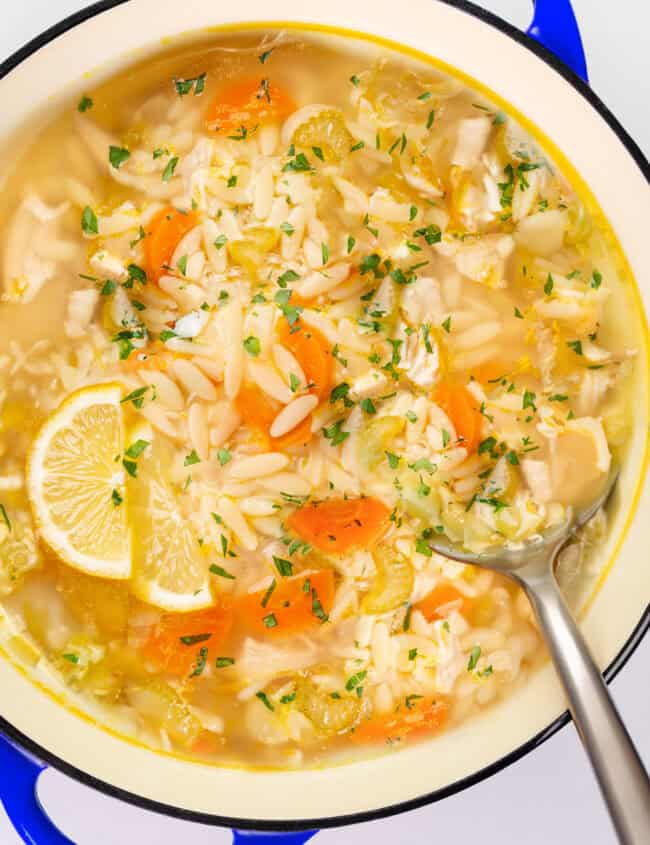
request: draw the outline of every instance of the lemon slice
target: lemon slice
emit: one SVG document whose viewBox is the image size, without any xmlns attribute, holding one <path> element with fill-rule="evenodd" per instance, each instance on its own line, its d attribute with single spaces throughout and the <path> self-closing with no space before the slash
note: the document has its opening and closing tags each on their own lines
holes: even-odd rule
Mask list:
<svg viewBox="0 0 650 845">
<path fill-rule="evenodd" d="M 167 479 L 171 462 L 162 444 L 156 441 L 139 459 L 137 477 L 128 479 L 131 522 L 134 544 L 132 592 L 143 601 L 170 612 L 185 612 L 212 606 L 214 602 L 210 587 L 207 563 L 187 516 L 183 514 L 180 499 Z"/>
<path fill-rule="evenodd" d="M 63 561 L 72 567 L 89 574 L 116 579 L 125 579 L 131 576 L 131 553 L 124 488 L 124 473 L 121 462 L 123 447 L 123 429 L 120 385 L 112 383 L 86 387 L 70 395 L 46 421 L 40 430 L 32 446 L 27 465 L 27 489 L 36 524 L 41 536 Z"/>
</svg>

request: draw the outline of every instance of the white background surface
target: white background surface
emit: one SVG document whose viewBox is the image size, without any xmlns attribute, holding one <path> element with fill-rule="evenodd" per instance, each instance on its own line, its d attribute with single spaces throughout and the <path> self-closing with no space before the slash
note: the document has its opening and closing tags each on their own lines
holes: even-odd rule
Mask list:
<svg viewBox="0 0 650 845">
<path fill-rule="evenodd" d="M 372 840 L 374 845 L 393 843 L 443 843 L 447 845 L 467 845 L 480 839 L 482 845 L 614 845 L 615 840 L 574 729 L 570 725 L 526 758 L 488 780 L 441 803 L 389 819 L 320 833 L 313 841 L 315 845 L 351 845 Z M 573 0 L 583 35 L 592 85 L 648 156 L 650 149 L 650 114 L 646 105 L 650 84 L 650 59 L 647 36 L 650 17 L 646 0 L 619 0 L 615 5 L 601 0 Z M 186 823 L 137 809 L 95 792 L 49 769 L 42 777 L 39 792 L 54 821 L 79 845 L 177 845 L 227 845 L 232 835 L 220 829 Z M 612 686 L 617 703 L 645 761 L 650 767 L 650 636 L 646 638 Z M 88 3 L 83 0 L 0 0 L 3 21 L 0 30 L 0 61 L 38 33 Z M 485 0 L 480 4 L 523 28 L 529 20 L 528 0 Z M 0 807 L 0 845 L 16 845 L 19 841 Z M 0 783 L 11 773 L 1 772 Z"/>
</svg>

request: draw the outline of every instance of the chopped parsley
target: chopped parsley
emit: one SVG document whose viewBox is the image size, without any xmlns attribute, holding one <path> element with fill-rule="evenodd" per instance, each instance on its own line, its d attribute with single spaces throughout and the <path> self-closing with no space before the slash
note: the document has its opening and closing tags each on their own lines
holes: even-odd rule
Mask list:
<svg viewBox="0 0 650 845">
<path fill-rule="evenodd" d="M 181 643 L 186 646 L 190 646 L 204 642 L 205 642 L 211 638 L 212 634 L 208 632 L 191 635 L 186 635 L 179 637 Z"/>
<path fill-rule="evenodd" d="M 203 93 L 205 86 L 206 72 L 204 72 L 195 78 L 181 79 L 174 79 L 174 84 L 177 94 L 182 97 L 190 94 L 193 89 L 194 96 L 198 96 Z"/>
<path fill-rule="evenodd" d="M 177 261 L 177 267 L 180 272 L 183 276 L 186 276 L 187 270 L 188 255 L 184 255 Z"/>
<path fill-rule="evenodd" d="M 201 675 L 206 665 L 208 653 L 208 647 L 201 647 L 197 660 L 195 667 L 190 676 L 191 677 L 195 677 Z"/>
<path fill-rule="evenodd" d="M 271 597 L 276 588 L 277 584 L 275 578 L 273 578 L 261 601 L 261 605 L 264 609 L 270 600 Z"/>
<path fill-rule="evenodd" d="M 130 158 L 131 153 L 128 149 L 111 145 L 109 148 L 109 162 L 113 168 L 117 169 Z"/>
<path fill-rule="evenodd" d="M 472 671 L 475 669 L 479 659 L 481 655 L 481 648 L 478 644 L 472 648 L 467 666 L 467 671 Z"/>
<path fill-rule="evenodd" d="M 220 466 L 224 466 L 232 460 L 232 456 L 229 450 L 224 448 L 220 448 L 217 453 L 217 458 Z"/>
<path fill-rule="evenodd" d="M 81 227 L 84 234 L 89 235 L 98 234 L 98 223 L 97 218 L 93 210 L 87 205 L 83 210 L 81 218 Z"/>
<path fill-rule="evenodd" d="M 431 223 L 430 225 L 416 229 L 413 233 L 414 237 L 423 237 L 428 245 L 432 245 L 440 242 L 442 238 L 442 233 L 439 227 Z"/>
<path fill-rule="evenodd" d="M 286 287 L 286 284 L 290 282 L 297 281 L 302 277 L 294 271 L 290 269 L 281 274 L 278 278 L 278 284 L 282 287 Z"/>
<path fill-rule="evenodd" d="M 193 449 L 189 454 L 185 456 L 184 462 L 184 466 L 189 466 L 194 465 L 200 463 L 200 459 L 195 450 Z"/>
<path fill-rule="evenodd" d="M 215 664 L 216 668 L 225 668 L 231 666 L 235 664 L 235 659 L 231 657 L 221 656 L 216 658 Z"/>
<path fill-rule="evenodd" d="M 144 394 L 150 389 L 149 385 L 135 389 L 125 397 L 121 399 L 121 405 L 130 402 L 138 409 L 142 408 L 144 401 Z"/>
<path fill-rule="evenodd" d="M 328 427 L 322 428 L 322 432 L 325 438 L 329 440 L 332 446 L 336 446 L 342 443 L 350 436 L 350 432 L 343 431 L 341 427 L 344 421 L 340 419 Z"/>
<path fill-rule="evenodd" d="M 526 389 L 523 396 L 522 403 L 522 409 L 531 408 L 535 412 L 537 409 L 535 404 L 536 394 Z"/>
<path fill-rule="evenodd" d="M 365 669 L 354 674 L 347 680 L 345 684 L 345 688 L 347 691 L 351 691 L 355 689 L 363 682 L 367 675 L 367 671 Z"/>
<path fill-rule="evenodd" d="M 400 457 L 392 452 L 385 452 L 389 465 L 390 469 L 397 469 L 399 465 L 400 461 Z"/>
<path fill-rule="evenodd" d="M 79 101 L 77 106 L 77 110 L 81 113 L 84 113 L 89 110 L 93 107 L 94 103 L 92 99 L 86 95 L 83 95 Z"/>
<path fill-rule="evenodd" d="M 324 623 L 328 621 L 329 617 L 325 611 L 318 597 L 316 590 L 313 588 L 311 589 L 312 605 L 312 613 L 318 618 L 321 623 Z"/>
<path fill-rule="evenodd" d="M 231 580 L 235 580 L 235 576 L 217 564 L 213 564 L 209 566 L 209 571 L 213 574 Z"/>
<path fill-rule="evenodd" d="M 273 561 L 280 575 L 285 577 L 293 575 L 293 564 L 288 560 L 275 556 L 273 556 Z"/>
<path fill-rule="evenodd" d="M 313 170 L 312 166 L 304 153 L 299 153 L 285 164 L 282 169 L 282 172 L 305 172 Z"/>
<path fill-rule="evenodd" d="M 100 291 L 100 295 L 107 296 L 113 294 L 116 289 L 117 285 L 115 281 L 111 280 L 106 280 Z"/>
<path fill-rule="evenodd" d="M 169 159 L 164 169 L 161 177 L 163 182 L 169 182 L 172 178 L 179 160 L 178 156 L 175 156 Z"/>
<path fill-rule="evenodd" d="M 252 357 L 258 357 L 260 353 L 261 349 L 261 344 L 259 338 L 252 336 L 248 336 L 243 342 L 244 348 L 248 354 Z"/>
<path fill-rule="evenodd" d="M 125 452 L 125 455 L 130 458 L 136 459 L 140 457 L 149 444 L 149 442 L 143 439 L 139 439 L 132 443 Z"/>
<path fill-rule="evenodd" d="M 270 701 L 267 695 L 262 691 L 257 691 L 256 696 L 264 705 L 269 711 L 274 711 L 274 706 Z"/>
</svg>

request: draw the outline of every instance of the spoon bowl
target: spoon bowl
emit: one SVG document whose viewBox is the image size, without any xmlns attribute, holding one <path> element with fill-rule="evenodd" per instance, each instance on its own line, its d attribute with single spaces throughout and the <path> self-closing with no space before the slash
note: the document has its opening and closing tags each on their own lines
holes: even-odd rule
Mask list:
<svg viewBox="0 0 650 845">
<path fill-rule="evenodd" d="M 613 492 L 620 472 L 618 465 L 612 464 L 609 473 L 602 486 L 599 494 L 595 499 L 573 514 L 572 518 L 552 527 L 547 531 L 531 540 L 513 547 L 490 547 L 479 553 L 468 552 L 460 545 L 438 537 L 429 542 L 430 548 L 441 555 L 457 561 L 497 571 L 521 581 L 525 578 L 525 570 L 531 574 L 547 568 L 549 564 L 548 558 L 551 554 L 554 562 L 559 552 L 581 527 L 587 524 L 601 508 L 606 504 Z"/>
</svg>

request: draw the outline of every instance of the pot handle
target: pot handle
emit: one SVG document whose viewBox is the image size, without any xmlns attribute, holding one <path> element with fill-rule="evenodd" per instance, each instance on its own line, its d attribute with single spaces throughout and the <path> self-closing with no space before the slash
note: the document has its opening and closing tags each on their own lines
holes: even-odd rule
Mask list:
<svg viewBox="0 0 650 845">
<path fill-rule="evenodd" d="M 267 832 L 248 830 L 241 830 L 233 829 L 233 845 L 303 845 L 311 839 L 319 830 L 283 832 Z"/>
<path fill-rule="evenodd" d="M 46 766 L 15 746 L 4 736 L 0 733 L 0 772 L 2 772 L 2 790 L 0 790 L 0 799 L 8 816 L 16 831 L 26 845 L 75 845 L 72 841 L 59 831 L 49 818 L 39 800 L 36 789 L 39 776 Z"/>
<path fill-rule="evenodd" d="M 574 12 L 572 7 L 571 0 L 533 0 L 534 11 L 533 18 L 526 34 L 556 56 L 584 81 L 588 83 L 588 75 L 585 55 L 581 36 Z"/>
</svg>

